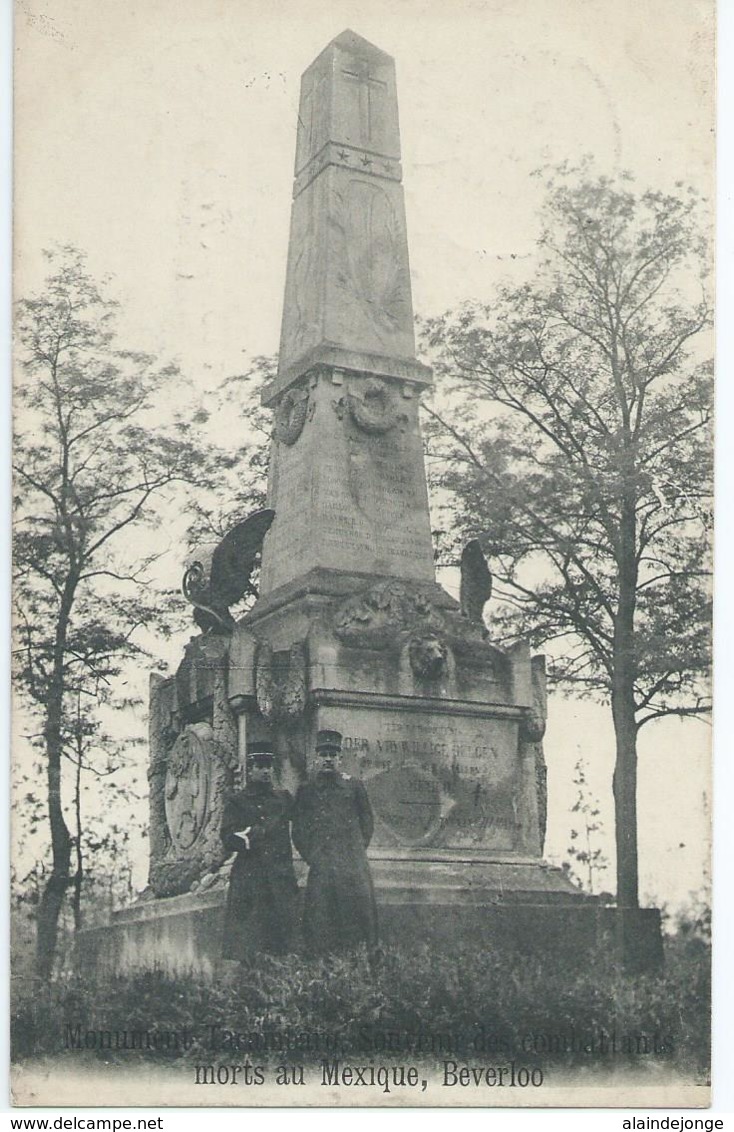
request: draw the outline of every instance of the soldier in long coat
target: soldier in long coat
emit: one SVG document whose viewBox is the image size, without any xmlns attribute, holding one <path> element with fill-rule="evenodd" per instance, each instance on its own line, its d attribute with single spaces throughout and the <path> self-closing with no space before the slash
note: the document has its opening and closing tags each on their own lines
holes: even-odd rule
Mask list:
<svg viewBox="0 0 734 1132">
<path fill-rule="evenodd" d="M 226 850 L 237 853 L 231 874 L 226 908 L 222 954 L 225 959 L 247 961 L 257 952 L 284 953 L 291 949 L 297 914 L 297 885 L 293 865 L 289 827 L 294 801 L 287 791 L 275 788 L 273 778 L 273 755 L 266 743 L 254 743 L 247 747 L 247 785 L 226 804 L 221 827 L 221 839 Z"/>
<path fill-rule="evenodd" d="M 371 875 L 365 851 L 373 833 L 373 815 L 364 784 L 339 770 L 342 735 L 334 731 L 321 731 L 317 734 L 315 775 L 297 791 L 292 831 L 293 843 L 310 867 L 306 889 L 303 928 L 306 947 L 312 953 L 321 954 L 348 949 L 364 943 L 371 949 L 377 944 L 377 914 Z"/>
</svg>

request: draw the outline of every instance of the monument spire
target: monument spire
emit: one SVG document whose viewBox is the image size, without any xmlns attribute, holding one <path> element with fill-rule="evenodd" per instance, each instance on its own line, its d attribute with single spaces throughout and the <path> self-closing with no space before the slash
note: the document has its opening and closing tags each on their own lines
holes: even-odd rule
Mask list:
<svg viewBox="0 0 734 1132">
<path fill-rule="evenodd" d="M 263 595 L 317 568 L 432 581 L 434 568 L 423 457 L 418 418 L 418 394 L 431 380 L 431 370 L 416 360 L 402 177 L 394 60 L 349 29 L 334 39 L 305 71 L 301 84 L 289 250 L 278 373 L 262 399 L 275 410 L 276 425 L 272 451 L 268 503 L 277 516 L 265 545 L 261 590 Z"/>
<path fill-rule="evenodd" d="M 422 385 L 430 381 L 430 370 L 416 363 L 405 215 L 403 198 L 395 69 L 393 58 L 347 29 L 325 48 L 303 75 L 299 108 L 290 241 L 277 380 L 269 396 L 270 401 L 313 365 L 322 361 L 360 371 L 411 378 Z"/>
</svg>

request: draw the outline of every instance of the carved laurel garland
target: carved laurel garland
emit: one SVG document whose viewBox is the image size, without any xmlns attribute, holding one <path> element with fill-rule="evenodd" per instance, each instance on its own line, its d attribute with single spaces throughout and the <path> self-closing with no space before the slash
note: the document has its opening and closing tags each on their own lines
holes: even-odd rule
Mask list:
<svg viewBox="0 0 734 1132">
<path fill-rule="evenodd" d="M 291 390 L 286 391 L 281 399 L 275 414 L 275 432 L 278 441 L 292 446 L 299 437 L 303 429 L 309 409 L 309 395 L 308 390 Z"/>
<path fill-rule="evenodd" d="M 363 397 L 349 391 L 347 397 L 350 415 L 359 428 L 370 434 L 379 434 L 387 432 L 399 423 L 398 415 L 396 411 L 395 400 L 388 383 L 375 379 L 370 379 L 364 385 Z"/>
</svg>

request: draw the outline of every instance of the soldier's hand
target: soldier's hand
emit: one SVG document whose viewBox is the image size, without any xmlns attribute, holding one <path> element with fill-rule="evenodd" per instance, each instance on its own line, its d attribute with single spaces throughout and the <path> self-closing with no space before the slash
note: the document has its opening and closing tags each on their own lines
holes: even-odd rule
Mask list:
<svg viewBox="0 0 734 1132">
<path fill-rule="evenodd" d="M 235 832 L 234 835 L 239 838 L 243 841 L 247 850 L 251 849 L 250 848 L 250 840 L 249 835 L 253 827 L 249 826 L 244 830 Z"/>
</svg>

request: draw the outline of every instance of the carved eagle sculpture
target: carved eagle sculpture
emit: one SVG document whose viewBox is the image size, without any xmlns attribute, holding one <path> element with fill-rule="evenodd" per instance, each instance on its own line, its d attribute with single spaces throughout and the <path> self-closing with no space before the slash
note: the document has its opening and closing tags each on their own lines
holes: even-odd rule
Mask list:
<svg viewBox="0 0 734 1132">
<path fill-rule="evenodd" d="M 474 539 L 467 543 L 462 552 L 460 563 L 460 602 L 461 614 L 468 619 L 484 627 L 483 610 L 492 593 L 493 580 L 491 572 L 478 540 Z"/>
<path fill-rule="evenodd" d="M 182 585 L 183 596 L 195 607 L 193 615 L 196 624 L 204 631 L 228 634 L 236 624 L 228 609 L 247 594 L 256 558 L 276 514 L 272 509 L 263 509 L 252 514 L 232 528 L 219 543 L 203 545 L 195 550 L 186 562 Z"/>
</svg>

